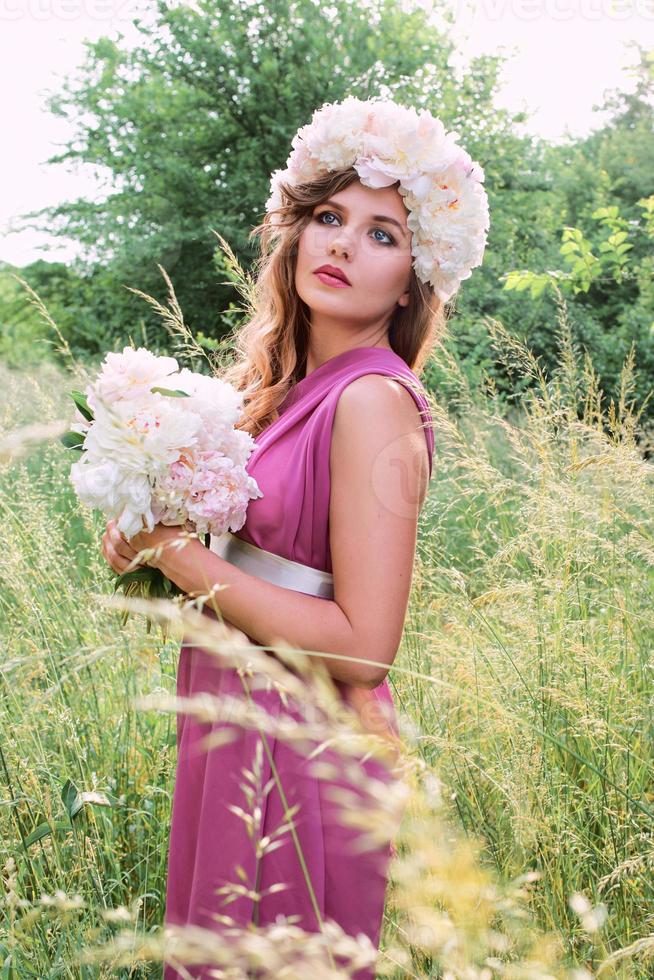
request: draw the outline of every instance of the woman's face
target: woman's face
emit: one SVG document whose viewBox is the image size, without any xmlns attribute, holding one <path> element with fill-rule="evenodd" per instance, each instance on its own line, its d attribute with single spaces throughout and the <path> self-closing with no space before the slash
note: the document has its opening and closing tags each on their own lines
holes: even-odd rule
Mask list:
<svg viewBox="0 0 654 980">
<path fill-rule="evenodd" d="M 311 311 L 312 322 L 338 320 L 360 328 L 384 326 L 398 303 L 402 306 L 408 305 L 410 280 L 413 257 L 411 253 L 411 232 L 406 223 L 407 211 L 396 187 L 373 189 L 355 181 L 345 189 L 332 195 L 327 201 L 315 206 L 312 217 L 299 238 L 295 282 L 298 294 Z M 335 267 L 347 277 L 349 285 L 315 271 L 326 264 Z"/>
</svg>

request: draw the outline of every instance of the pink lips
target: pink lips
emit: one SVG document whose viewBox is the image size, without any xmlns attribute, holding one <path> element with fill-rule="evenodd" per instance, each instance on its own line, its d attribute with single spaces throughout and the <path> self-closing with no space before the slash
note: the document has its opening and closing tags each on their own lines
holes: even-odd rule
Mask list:
<svg viewBox="0 0 654 980">
<path fill-rule="evenodd" d="M 349 286 L 350 284 L 343 271 L 335 267 L 328 265 L 324 265 L 315 270 L 314 274 L 316 274 L 321 281 L 328 285 L 339 287 Z"/>
</svg>

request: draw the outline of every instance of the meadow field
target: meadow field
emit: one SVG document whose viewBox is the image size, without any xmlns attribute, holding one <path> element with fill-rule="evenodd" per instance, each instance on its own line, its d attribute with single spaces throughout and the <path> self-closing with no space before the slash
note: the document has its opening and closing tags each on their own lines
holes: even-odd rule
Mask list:
<svg viewBox="0 0 654 980">
<path fill-rule="evenodd" d="M 473 390 L 453 358 L 437 350 L 439 378 L 448 377 L 448 403 L 431 387 L 436 446 L 434 473 L 421 519 L 415 575 L 401 649 L 389 676 L 401 724 L 407 796 L 388 892 L 378 972 L 379 977 L 526 978 L 651 977 L 654 970 L 652 698 L 654 507 L 651 433 L 641 427 L 632 399 L 634 363 L 625 362 L 619 403 L 603 402 L 591 363 L 573 347 L 563 308 L 557 328 L 558 368 L 545 378 L 528 350 L 491 320 L 487 328 L 530 389 L 519 408 L 507 407 L 490 384 Z M 81 386 L 91 365 L 58 366 L 46 360 L 29 371 L 0 365 L 0 625 L 3 655 L 0 664 L 0 855 L 3 913 L 0 929 L 1 978 L 160 977 L 167 849 L 176 750 L 173 699 L 180 636 L 174 625 L 166 638 L 136 610 L 122 626 L 120 612 L 105 601 L 112 593 L 112 573 L 101 554 L 103 520 L 78 504 L 68 479 L 71 455 L 54 436 L 33 428 L 72 418 L 68 390 Z M 326 967 L 323 948 L 306 935 L 260 932 L 246 937 L 232 964 L 217 959 L 223 977 L 234 976 L 334 977 L 349 975 Z M 178 937 L 177 951 L 208 949 L 205 936 Z M 392 817 L 392 802 L 380 798 L 371 825 Z"/>
</svg>

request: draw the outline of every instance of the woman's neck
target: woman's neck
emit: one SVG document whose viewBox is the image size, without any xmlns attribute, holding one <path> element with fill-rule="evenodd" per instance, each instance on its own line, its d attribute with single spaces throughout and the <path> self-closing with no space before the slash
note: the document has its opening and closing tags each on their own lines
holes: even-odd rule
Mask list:
<svg viewBox="0 0 654 980">
<path fill-rule="evenodd" d="M 311 341 L 307 353 L 304 374 L 304 378 L 310 374 L 324 363 L 334 357 L 347 350 L 359 348 L 367 348 L 371 347 L 392 350 L 387 334 L 375 342 L 375 339 L 363 340 L 349 344 L 335 344 L 311 345 Z"/>
</svg>

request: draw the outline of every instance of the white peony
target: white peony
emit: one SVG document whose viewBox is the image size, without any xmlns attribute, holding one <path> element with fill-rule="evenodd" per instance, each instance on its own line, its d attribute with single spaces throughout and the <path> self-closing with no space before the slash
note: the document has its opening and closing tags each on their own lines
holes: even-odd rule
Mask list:
<svg viewBox="0 0 654 980">
<path fill-rule="evenodd" d="M 84 448 L 89 455 L 99 458 L 114 455 L 119 458 L 122 466 L 134 470 L 150 470 L 154 472 L 168 466 L 178 458 L 181 447 L 194 445 L 202 425 L 202 419 L 197 413 L 179 410 L 179 402 L 187 399 L 174 399 L 158 394 L 154 394 L 137 402 L 132 399 L 125 402 L 117 401 L 110 406 L 98 405 L 94 421 L 85 439 Z"/>
<path fill-rule="evenodd" d="M 119 529 L 129 537 L 146 527 L 150 532 L 154 526 L 153 516 L 150 508 L 151 488 L 148 478 L 145 474 L 126 473 L 112 460 L 95 460 L 85 457 L 72 465 L 70 477 L 79 499 L 88 506 L 99 509 L 109 518 L 117 519 Z"/>
<path fill-rule="evenodd" d="M 211 445 L 222 439 L 227 439 L 234 426 L 238 421 L 242 412 L 242 394 L 231 385 L 217 378 L 197 374 L 183 368 L 175 378 L 175 387 L 188 393 L 190 397 L 185 400 L 185 410 L 195 413 L 202 420 L 202 441 Z"/>
<path fill-rule="evenodd" d="M 144 348 L 125 347 L 121 354 L 109 352 L 105 357 L 97 380 L 86 389 L 88 404 L 94 412 L 99 401 L 109 405 L 118 400 L 123 401 L 142 398 L 150 393 L 150 388 L 156 385 L 166 386 L 167 377 L 177 371 L 180 366 L 174 357 L 159 357 Z"/>
</svg>

